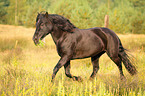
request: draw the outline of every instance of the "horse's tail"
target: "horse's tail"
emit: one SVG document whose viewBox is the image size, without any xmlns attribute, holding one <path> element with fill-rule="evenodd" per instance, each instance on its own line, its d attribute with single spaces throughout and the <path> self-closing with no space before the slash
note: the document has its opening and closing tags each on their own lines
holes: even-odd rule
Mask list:
<svg viewBox="0 0 145 96">
<path fill-rule="evenodd" d="M 120 40 L 119 49 L 119 55 L 123 63 L 128 71 L 131 75 L 135 75 L 137 72 L 137 71 L 134 65 L 132 65 L 132 64 L 129 57 L 125 51 L 127 50 L 125 49 L 124 49 L 121 43 L 121 42 Z"/>
</svg>

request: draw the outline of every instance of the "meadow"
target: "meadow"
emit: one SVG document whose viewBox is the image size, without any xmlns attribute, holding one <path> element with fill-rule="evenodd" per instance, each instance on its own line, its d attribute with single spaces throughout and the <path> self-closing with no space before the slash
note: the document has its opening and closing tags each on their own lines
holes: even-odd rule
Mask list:
<svg viewBox="0 0 145 96">
<path fill-rule="evenodd" d="M 134 34 L 117 34 L 120 38 L 122 42 L 124 47 L 129 50 L 128 52 L 131 59 L 134 64 L 137 68 L 138 74 L 132 77 L 127 71 L 123 65 L 123 70 L 126 77 L 126 81 L 121 81 L 119 77 L 119 71 L 117 67 L 110 59 L 105 53 L 100 59 L 100 68 L 95 79 L 90 82 L 89 77 L 92 72 L 92 67 L 91 63 L 90 58 L 84 59 L 80 59 L 71 61 L 71 73 L 77 76 L 81 76 L 83 80 L 82 82 L 73 81 L 73 80 L 65 76 L 64 69 L 65 68 L 61 68 L 57 74 L 54 83 L 51 83 L 51 77 L 54 67 L 60 58 L 56 52 L 56 48 L 52 39 L 50 35 L 46 37 L 46 43 L 39 46 L 35 46 L 32 40 L 33 35 L 36 29 L 32 28 L 27 28 L 19 26 L 0 25 L 0 95 L 3 96 L 145 96 L 145 39 L 145 35 L 141 34 L 140 35 Z"/>
</svg>

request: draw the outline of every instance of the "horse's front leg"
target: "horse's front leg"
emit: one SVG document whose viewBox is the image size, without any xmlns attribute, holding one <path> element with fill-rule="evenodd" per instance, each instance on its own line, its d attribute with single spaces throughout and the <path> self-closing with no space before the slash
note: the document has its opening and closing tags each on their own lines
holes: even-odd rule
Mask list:
<svg viewBox="0 0 145 96">
<path fill-rule="evenodd" d="M 78 76 L 73 76 L 70 72 L 70 61 L 68 61 L 64 66 L 66 76 L 73 79 L 74 80 L 78 81 L 82 81 L 81 77 L 80 76 L 76 77 Z"/>
<path fill-rule="evenodd" d="M 66 64 L 69 60 L 68 56 L 65 56 L 61 57 L 61 58 L 55 67 L 54 66 L 52 77 L 52 81 L 53 81 L 56 75 L 60 68 Z"/>
</svg>

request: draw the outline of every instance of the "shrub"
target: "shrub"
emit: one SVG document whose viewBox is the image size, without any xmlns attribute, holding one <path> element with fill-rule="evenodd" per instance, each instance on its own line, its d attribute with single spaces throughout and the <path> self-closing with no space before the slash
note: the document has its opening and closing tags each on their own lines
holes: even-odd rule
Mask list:
<svg viewBox="0 0 145 96">
<path fill-rule="evenodd" d="M 136 8 L 134 4 L 137 4 L 129 0 L 115 0 L 117 1 L 111 0 L 105 0 L 99 1 L 91 0 L 93 1 L 87 0 L 77 0 L 73 1 L 59 0 L 58 2 L 54 1 L 51 5 L 49 9 L 50 11 L 51 9 L 50 13 L 54 13 L 57 14 L 62 15 L 67 18 L 70 19 L 73 24 L 80 28 L 87 29 L 85 28 L 96 27 L 103 27 L 104 25 L 104 18 L 107 13 L 109 16 L 109 28 L 116 32 L 117 33 L 135 33 L 139 34 L 141 33 L 145 33 L 144 24 L 145 26 L 145 16 L 141 10 L 137 10 L 139 9 L 139 6 Z M 141 9 L 143 7 L 142 5 Z"/>
</svg>

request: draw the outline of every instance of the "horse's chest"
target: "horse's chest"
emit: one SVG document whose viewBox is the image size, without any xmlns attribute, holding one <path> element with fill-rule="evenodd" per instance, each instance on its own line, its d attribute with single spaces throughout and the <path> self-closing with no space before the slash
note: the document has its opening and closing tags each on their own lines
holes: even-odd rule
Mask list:
<svg viewBox="0 0 145 96">
<path fill-rule="evenodd" d="M 72 55 L 73 54 L 74 46 L 75 48 L 75 43 L 73 42 L 61 42 L 57 44 L 57 51 L 60 57 L 61 56 L 62 57 L 64 55 Z"/>
</svg>

